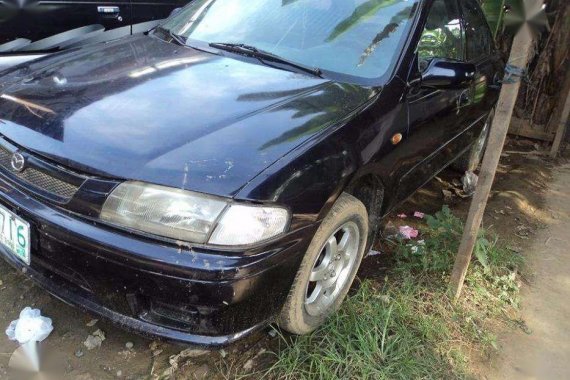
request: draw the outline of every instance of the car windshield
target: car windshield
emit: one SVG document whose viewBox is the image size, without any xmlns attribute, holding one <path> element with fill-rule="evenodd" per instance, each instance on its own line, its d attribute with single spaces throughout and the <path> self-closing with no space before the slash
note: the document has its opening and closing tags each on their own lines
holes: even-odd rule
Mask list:
<svg viewBox="0 0 570 380">
<path fill-rule="evenodd" d="M 388 71 L 399 49 L 400 44 L 415 11 L 417 0 L 249 0 L 245 1 L 227 0 L 196 0 L 165 22 L 163 27 L 189 41 L 202 41 L 208 43 L 222 43 L 245 44 L 305 66 L 368 79 L 381 77 Z"/>
</svg>

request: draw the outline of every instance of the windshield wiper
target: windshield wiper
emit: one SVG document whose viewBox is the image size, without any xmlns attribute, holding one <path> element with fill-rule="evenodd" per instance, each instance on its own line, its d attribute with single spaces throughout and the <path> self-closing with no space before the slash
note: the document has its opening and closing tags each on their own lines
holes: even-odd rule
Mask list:
<svg viewBox="0 0 570 380">
<path fill-rule="evenodd" d="M 156 30 L 160 30 L 168 35 L 173 40 L 177 43 L 182 46 L 187 46 L 186 38 L 180 35 L 176 34 L 171 30 L 166 28 L 162 26 L 158 26 Z"/>
<path fill-rule="evenodd" d="M 311 74 L 318 77 L 322 77 L 322 70 L 319 68 L 306 66 L 289 60 L 272 53 L 259 49 L 254 46 L 241 43 L 225 43 L 213 42 L 208 45 L 218 49 L 246 55 L 257 58 L 263 61 L 269 61 L 287 65 Z"/>
<path fill-rule="evenodd" d="M 187 46 L 187 43 L 186 38 L 180 35 L 174 33 L 170 30 L 169 29 L 169 34 L 171 38 L 181 45 L 183 46 Z"/>
</svg>

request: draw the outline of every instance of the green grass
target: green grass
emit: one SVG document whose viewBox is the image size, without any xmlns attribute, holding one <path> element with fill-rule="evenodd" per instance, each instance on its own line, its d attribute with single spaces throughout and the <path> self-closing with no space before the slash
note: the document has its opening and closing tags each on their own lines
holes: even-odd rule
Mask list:
<svg viewBox="0 0 570 380">
<path fill-rule="evenodd" d="M 280 349 L 276 353 L 274 365 L 265 373 L 265 378 L 290 379 L 416 379 L 469 378 L 469 352 L 491 353 L 497 346 L 490 327 L 493 323 L 508 319 L 507 314 L 518 306 L 518 285 L 516 273 L 522 264 L 521 256 L 500 247 L 496 238 L 482 231 L 477 243 L 476 255 L 469 271 L 462 299 L 453 305 L 447 294 L 449 275 L 462 231 L 461 221 L 452 215 L 447 207 L 434 216 L 426 218 L 426 224 L 421 231 L 425 243 L 392 241 L 395 264 L 382 283 L 364 280 L 355 293 L 345 301 L 341 310 L 328 320 L 326 324 L 310 335 L 298 337 L 282 336 Z"/>
</svg>

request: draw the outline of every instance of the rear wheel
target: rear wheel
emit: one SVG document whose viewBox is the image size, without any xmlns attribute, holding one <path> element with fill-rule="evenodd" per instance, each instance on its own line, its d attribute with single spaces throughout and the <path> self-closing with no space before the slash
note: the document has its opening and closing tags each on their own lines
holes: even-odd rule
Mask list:
<svg viewBox="0 0 570 380">
<path fill-rule="evenodd" d="M 312 331 L 322 324 L 329 315 L 338 309 L 345 297 L 353 281 L 364 254 L 368 233 L 368 215 L 365 207 L 358 199 L 344 192 L 339 198 L 317 231 L 307 251 L 279 318 L 279 326 L 293 334 L 304 334 Z"/>
<path fill-rule="evenodd" d="M 475 171 L 479 165 L 483 157 L 486 147 L 490 129 L 494 114 L 494 110 L 492 110 L 489 115 L 479 135 L 471 148 L 456 160 L 452 165 L 453 168 L 460 172 Z"/>
</svg>

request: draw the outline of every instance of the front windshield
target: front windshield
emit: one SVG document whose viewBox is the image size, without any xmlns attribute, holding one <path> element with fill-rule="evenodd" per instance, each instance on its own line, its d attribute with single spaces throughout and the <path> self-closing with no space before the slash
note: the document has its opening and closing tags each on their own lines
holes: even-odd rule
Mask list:
<svg viewBox="0 0 570 380">
<path fill-rule="evenodd" d="M 363 78 L 379 78 L 386 73 L 398 51 L 402 39 L 415 10 L 417 0 L 249 0 L 245 1 L 229 0 L 195 0 L 162 26 L 187 39 L 206 42 L 239 43 L 250 45 L 303 65 Z"/>
</svg>

